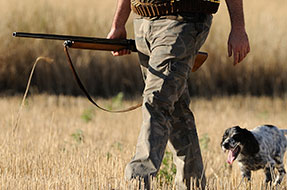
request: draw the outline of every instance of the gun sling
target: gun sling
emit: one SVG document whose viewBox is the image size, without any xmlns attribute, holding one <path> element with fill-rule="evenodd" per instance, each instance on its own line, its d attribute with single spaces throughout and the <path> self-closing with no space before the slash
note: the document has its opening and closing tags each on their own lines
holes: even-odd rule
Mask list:
<svg viewBox="0 0 287 190">
<path fill-rule="evenodd" d="M 71 70 L 76 81 L 78 85 L 83 92 L 86 96 L 90 102 L 98 108 L 104 111 L 112 113 L 121 113 L 131 111 L 138 108 L 143 104 L 141 103 L 140 103 L 134 106 L 132 106 L 126 109 L 120 110 L 109 110 L 102 107 L 97 104 L 91 97 L 81 81 L 78 75 L 72 62 L 72 60 L 69 54 L 68 48 L 68 44 L 70 43 L 65 42 L 64 45 L 64 51 Z"/>
</svg>

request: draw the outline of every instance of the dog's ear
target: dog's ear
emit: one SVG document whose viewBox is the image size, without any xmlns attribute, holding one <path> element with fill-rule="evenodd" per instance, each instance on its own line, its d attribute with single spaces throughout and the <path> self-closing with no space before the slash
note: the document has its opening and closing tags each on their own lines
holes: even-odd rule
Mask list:
<svg viewBox="0 0 287 190">
<path fill-rule="evenodd" d="M 235 127 L 231 127 L 234 128 L 236 130 L 241 130 L 243 129 L 239 126 L 233 126 Z"/>
<path fill-rule="evenodd" d="M 244 147 L 242 151 L 243 151 L 242 153 L 246 152 L 247 154 L 251 154 L 251 155 L 259 152 L 259 144 L 258 142 L 252 133 L 248 130 L 244 128 L 245 129 L 240 128 L 240 137 L 239 141 L 244 145 Z"/>
</svg>

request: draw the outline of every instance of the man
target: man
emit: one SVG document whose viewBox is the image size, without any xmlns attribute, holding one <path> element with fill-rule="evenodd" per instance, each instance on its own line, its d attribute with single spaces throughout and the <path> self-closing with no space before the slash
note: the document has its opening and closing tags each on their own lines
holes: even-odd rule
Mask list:
<svg viewBox="0 0 287 190">
<path fill-rule="evenodd" d="M 169 141 L 169 146 L 174 156 L 174 161 L 177 171 L 175 179 L 175 184 L 177 189 L 190 189 L 194 185 L 204 189 L 206 181 L 194 118 L 192 113 L 189 108 L 190 99 L 187 86 L 187 82 L 193 63 L 195 56 L 207 37 L 212 19 L 212 14 L 217 10 L 214 3 L 220 3 L 215 0 L 208 1 L 202 0 L 180 0 L 176 1 L 160 0 L 156 1 L 152 0 L 118 0 L 117 8 L 108 38 L 112 39 L 119 38 L 126 38 L 126 32 L 125 25 L 131 11 L 131 7 L 139 15 L 134 21 L 135 38 L 142 70 L 145 82 L 145 88 L 143 94 L 143 104 L 142 109 L 143 117 L 143 121 L 138 139 L 136 150 L 136 154 L 126 168 L 125 175 L 127 179 L 132 179 L 139 178 L 144 180 L 146 189 L 149 189 L 149 180 L 156 175 L 160 167 L 167 143 Z M 235 65 L 243 60 L 250 50 L 248 39 L 245 29 L 242 0 L 226 0 L 231 22 L 231 30 L 228 42 L 228 53 L 230 57 L 233 53 L 234 65 Z M 114 56 L 129 54 L 128 49 L 116 52 L 112 52 Z M 198 6 L 188 5 L 195 2 L 202 3 Z M 208 5 L 213 7 L 207 9 Z M 203 3 L 208 3 L 206 7 Z"/>
</svg>

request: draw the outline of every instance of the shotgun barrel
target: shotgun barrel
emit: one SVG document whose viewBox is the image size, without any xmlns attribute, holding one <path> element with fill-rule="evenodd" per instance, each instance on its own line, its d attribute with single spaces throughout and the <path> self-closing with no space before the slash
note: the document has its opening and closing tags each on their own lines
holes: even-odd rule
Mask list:
<svg viewBox="0 0 287 190">
<path fill-rule="evenodd" d="M 53 34 L 35 33 L 17 32 L 13 32 L 13 36 L 15 37 L 34 38 L 39 39 L 56 40 L 60 40 L 65 41 L 65 45 L 72 48 L 85 49 L 99 50 L 110 51 L 117 51 L 123 49 L 128 49 L 132 51 L 133 52 L 137 52 L 135 41 L 131 39 L 111 39 L 101 38 L 87 37 L 79 36 L 61 35 Z"/>
</svg>

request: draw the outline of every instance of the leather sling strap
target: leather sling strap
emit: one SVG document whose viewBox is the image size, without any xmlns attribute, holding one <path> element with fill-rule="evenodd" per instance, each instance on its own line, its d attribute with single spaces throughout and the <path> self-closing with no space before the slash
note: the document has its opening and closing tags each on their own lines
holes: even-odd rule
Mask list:
<svg viewBox="0 0 287 190">
<path fill-rule="evenodd" d="M 71 70 L 76 81 L 80 88 L 86 96 L 90 102 L 98 108 L 104 111 L 111 113 L 121 113 L 131 111 L 136 109 L 140 107 L 141 107 L 142 103 L 140 103 L 134 106 L 121 110 L 109 110 L 98 105 L 91 97 L 81 81 L 76 71 L 71 59 L 70 54 L 69 56 L 68 45 L 67 47 L 64 43 L 64 48 L 65 54 Z"/>
</svg>

